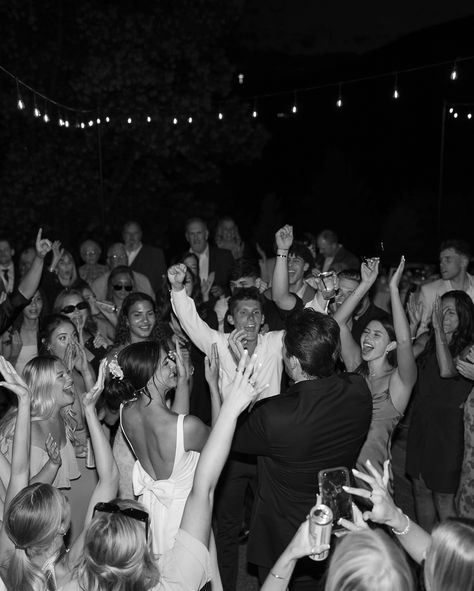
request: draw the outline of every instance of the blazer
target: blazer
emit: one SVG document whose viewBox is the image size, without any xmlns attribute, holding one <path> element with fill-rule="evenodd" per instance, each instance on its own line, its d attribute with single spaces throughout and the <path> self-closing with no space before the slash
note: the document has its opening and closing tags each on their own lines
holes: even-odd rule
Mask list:
<svg viewBox="0 0 474 591">
<path fill-rule="evenodd" d="M 233 256 L 229 250 L 219 248 L 215 246 L 209 245 L 209 273 L 214 272 L 215 274 L 214 285 L 219 285 L 227 292 L 229 289 L 231 275 L 234 262 Z"/>
<path fill-rule="evenodd" d="M 249 561 L 260 566 L 270 568 L 286 547 L 315 503 L 318 490 L 318 474 L 320 470 L 341 466 L 351 469 L 355 464 L 360 450 L 367 436 L 372 416 L 372 397 L 363 376 L 346 373 L 320 379 L 301 381 L 291 386 L 284 394 L 266 399 L 256 405 L 251 413 L 244 413 L 235 435 L 232 449 L 239 452 L 258 455 L 258 484 L 250 533 L 248 551 Z"/>
<path fill-rule="evenodd" d="M 163 251 L 159 248 L 147 245 L 143 245 L 130 266 L 132 270 L 145 275 L 149 280 L 153 291 L 156 295 L 161 292 L 163 285 L 163 277 L 166 273 L 167 270 L 166 263 Z"/>
<path fill-rule="evenodd" d="M 328 271 L 332 271 L 339 272 L 346 269 L 360 269 L 360 261 L 358 257 L 349 251 L 343 246 L 341 245 L 337 251 L 329 268 Z M 318 255 L 316 262 L 316 266 L 322 269 L 324 264 L 325 257 Z"/>
<path fill-rule="evenodd" d="M 437 295 L 441 296 L 445 293 L 452 290 L 453 288 L 450 281 L 448 280 L 439 279 L 425 284 L 420 287 L 419 300 L 423 306 L 421 322 L 417 332 L 417 336 L 427 331 L 431 322 L 432 309 Z M 474 303 L 474 276 L 467 274 L 467 278 L 469 283 L 469 287 L 466 293 L 469 295 Z"/>
</svg>

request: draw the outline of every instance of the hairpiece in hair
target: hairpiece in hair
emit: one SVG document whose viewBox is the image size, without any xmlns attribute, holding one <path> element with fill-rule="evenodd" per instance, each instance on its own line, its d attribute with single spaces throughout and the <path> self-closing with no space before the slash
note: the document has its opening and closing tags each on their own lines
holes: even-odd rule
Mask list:
<svg viewBox="0 0 474 591">
<path fill-rule="evenodd" d="M 118 380 L 122 381 L 124 377 L 124 375 L 123 371 L 118 362 L 117 355 L 117 353 L 108 364 L 108 367 L 109 371 L 113 377 L 118 379 Z"/>
</svg>

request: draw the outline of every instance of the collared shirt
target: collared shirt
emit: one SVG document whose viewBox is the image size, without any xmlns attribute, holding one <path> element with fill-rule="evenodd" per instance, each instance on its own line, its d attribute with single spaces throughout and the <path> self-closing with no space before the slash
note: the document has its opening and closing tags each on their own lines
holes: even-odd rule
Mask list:
<svg viewBox="0 0 474 591">
<path fill-rule="evenodd" d="M 200 253 L 197 253 L 190 248 L 189 252 L 191 252 L 197 256 L 199 260 L 199 275 L 201 282 L 207 280 L 209 275 L 209 245 L 207 245 L 204 251 Z"/>
<path fill-rule="evenodd" d="M 13 262 L 12 262 L 7 266 L 0 266 L 0 275 L 2 279 L 6 289 L 7 293 L 12 293 L 14 288 L 15 272 Z"/>
<path fill-rule="evenodd" d="M 131 251 L 125 251 L 127 252 L 128 262 L 128 266 L 131 266 L 133 262 L 137 256 L 141 249 L 143 245 L 141 244 L 140 243 L 139 247 Z"/>
<path fill-rule="evenodd" d="M 235 375 L 236 363 L 229 349 L 228 341 L 229 335 L 213 330 L 201 319 L 196 310 L 194 301 L 186 295 L 185 290 L 171 291 L 171 300 L 173 309 L 184 330 L 195 345 L 210 358 L 212 345 L 216 342 L 218 349 L 220 366 L 219 387 L 224 397 L 230 392 Z M 269 387 L 262 393 L 259 399 L 275 396 L 280 393 L 280 385 L 283 368 L 283 339 L 284 331 L 271 331 L 262 336 L 258 335 L 258 343 L 255 351 L 262 366 L 260 376 L 262 383 L 268 383 Z"/>
</svg>

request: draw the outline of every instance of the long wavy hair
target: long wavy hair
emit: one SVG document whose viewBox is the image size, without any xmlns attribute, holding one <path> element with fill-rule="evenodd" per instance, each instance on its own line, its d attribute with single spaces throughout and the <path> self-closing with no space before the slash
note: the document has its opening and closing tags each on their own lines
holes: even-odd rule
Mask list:
<svg viewBox="0 0 474 591">
<path fill-rule="evenodd" d="M 453 333 L 449 346 L 449 350 L 453 358 L 460 354 L 466 347 L 474 342 L 474 304 L 469 296 L 464 292 L 460 290 L 452 290 L 444 294 L 441 298 L 442 303 L 446 298 L 451 298 L 454 300 L 456 312 L 459 320 L 458 328 Z M 429 339 L 424 350 L 418 359 L 419 367 L 424 367 L 429 356 L 435 353 L 436 349 L 435 334 L 432 325 L 429 334 Z"/>
<path fill-rule="evenodd" d="M 120 513 L 96 512 L 86 532 L 83 553 L 81 558 L 75 570 L 75 576 L 81 589 L 89 591 L 146 591 L 152 589 L 158 584 L 160 575 L 145 535 L 144 524 Z M 146 511 L 142 504 L 132 500 L 116 499 L 112 503 L 117 504 L 121 509 L 132 508 Z"/>
<path fill-rule="evenodd" d="M 113 287 L 116 277 L 120 274 L 124 274 L 129 276 L 130 282 L 133 287 L 133 292 L 135 288 L 135 282 L 132 270 L 126 266 L 122 265 L 116 267 L 110 272 L 107 283 L 107 292 L 106 296 L 109 301 L 113 301 Z"/>
<path fill-rule="evenodd" d="M 76 296 L 82 301 L 87 303 L 83 296 L 81 292 L 76 289 L 72 289 L 66 288 L 59 293 L 54 303 L 53 309 L 53 313 L 63 315 L 62 310 L 64 307 L 64 300 L 69 296 Z M 87 310 L 87 315 L 84 330 L 91 335 L 95 335 L 98 329 L 97 324 L 90 312 L 89 304 Z"/>
<path fill-rule="evenodd" d="M 390 319 L 382 318 L 380 319 L 370 321 L 373 322 L 379 322 L 383 328 L 387 332 L 390 343 L 397 340 L 395 331 L 393 323 Z M 388 352 L 387 353 L 387 361 L 392 368 L 397 368 L 397 348 Z M 355 372 L 366 377 L 369 375 L 368 361 L 363 360 Z"/>
<path fill-rule="evenodd" d="M 7 588 L 25 591 L 45 591 L 47 583 L 46 578 L 40 567 L 33 562 L 35 556 L 45 553 L 51 548 L 56 537 L 61 534 L 61 528 L 64 516 L 62 494 L 59 490 L 48 484 L 38 483 L 27 486 L 14 497 L 7 510 L 4 519 L 5 531 L 15 547 L 9 561 L 6 577 Z"/>
<path fill-rule="evenodd" d="M 77 267 L 75 261 L 75 260 L 71 252 L 67 250 L 64 250 L 61 256 L 60 260 L 69 258 L 71 260 L 72 264 L 72 273 L 69 285 L 70 286 L 74 284 L 78 279 Z M 58 277 L 58 281 L 64 286 L 62 287 L 69 287 L 65 286 L 60 282 L 59 275 L 58 267 L 56 267 L 55 272 Z"/>
<path fill-rule="evenodd" d="M 115 333 L 115 337 L 113 347 L 123 346 L 129 344 L 131 340 L 128 316 L 131 307 L 138 302 L 147 302 L 151 304 L 155 313 L 155 324 L 150 335 L 149 340 L 158 341 L 163 338 L 163 332 L 160 320 L 161 317 L 156 308 L 154 300 L 147 294 L 139 292 L 134 292 L 127 296 L 123 303 L 119 314 Z"/>
<path fill-rule="evenodd" d="M 61 361 L 56 357 L 49 355 L 42 355 L 34 358 L 27 363 L 23 372 L 23 377 L 31 392 L 31 421 L 47 419 L 52 415 L 56 402 L 52 392 L 56 381 L 56 362 Z M 0 451 L 5 454 L 10 452 L 16 422 L 17 408 L 13 406 L 0 421 Z M 71 442 L 75 442 L 75 435 L 76 423 L 72 409 L 68 406 L 60 410 L 60 414 L 65 424 L 66 436 Z"/>
</svg>

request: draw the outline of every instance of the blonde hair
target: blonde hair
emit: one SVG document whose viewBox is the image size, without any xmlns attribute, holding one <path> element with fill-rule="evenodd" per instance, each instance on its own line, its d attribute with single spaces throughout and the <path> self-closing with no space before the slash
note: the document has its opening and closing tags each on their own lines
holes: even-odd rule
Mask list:
<svg viewBox="0 0 474 591">
<path fill-rule="evenodd" d="M 56 357 L 48 355 L 33 358 L 27 363 L 22 374 L 25 381 L 29 387 L 31 394 L 31 416 L 32 420 L 39 420 L 48 418 L 52 415 L 56 402 L 53 393 L 53 387 L 56 381 L 56 362 L 63 362 Z M 12 442 L 16 419 L 17 412 L 17 408 L 12 408 L 5 415 L 0 422 L 0 451 L 5 454 L 9 452 Z M 74 432 L 76 428 L 76 423 L 71 407 L 61 410 L 61 416 L 64 421 L 68 439 L 73 442 L 75 441 Z"/>
<path fill-rule="evenodd" d="M 412 574 L 404 553 L 382 530 L 368 530 L 349 533 L 338 543 L 334 554 L 331 560 L 325 587 L 325 591 L 385 591 L 415 591 Z"/>
<path fill-rule="evenodd" d="M 459 518 L 457 519 L 448 519 L 434 528 L 432 534 L 432 543 L 428 550 L 425 561 L 424 570 L 425 584 L 427 591 L 457 591 L 463 589 L 472 589 L 474 585 L 474 520 Z"/>
<path fill-rule="evenodd" d="M 76 577 L 80 587 L 89 591 L 125 591 L 131 589 L 135 591 L 145 591 L 157 585 L 159 581 L 159 572 L 146 539 L 144 528 L 144 524 L 120 513 L 96 512 L 86 532 L 83 553 L 76 570 Z M 111 502 L 117 504 L 121 509 L 133 508 L 145 511 L 144 506 L 134 500 L 117 499 Z"/>
<path fill-rule="evenodd" d="M 38 483 L 26 487 L 15 496 L 7 510 L 4 523 L 6 532 L 15 547 L 8 566 L 6 577 L 7 588 L 25 591 L 45 591 L 47 582 L 40 567 L 32 561 L 35 556 L 47 552 L 60 532 L 63 518 L 63 507 L 62 494 L 59 490 L 48 484 Z"/>
</svg>

